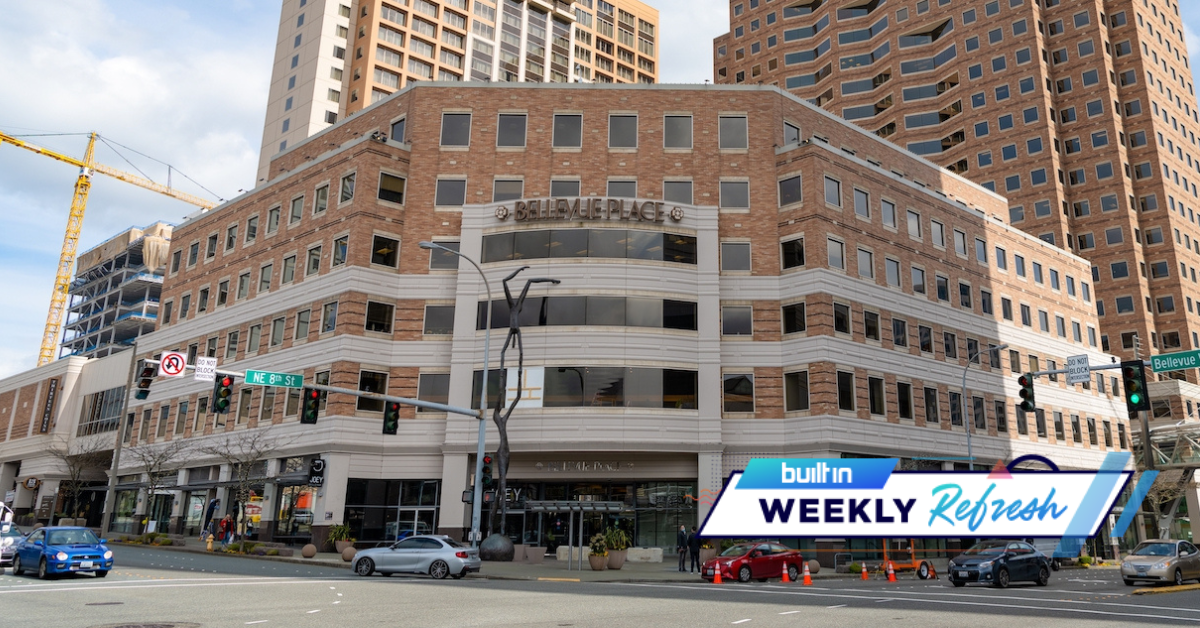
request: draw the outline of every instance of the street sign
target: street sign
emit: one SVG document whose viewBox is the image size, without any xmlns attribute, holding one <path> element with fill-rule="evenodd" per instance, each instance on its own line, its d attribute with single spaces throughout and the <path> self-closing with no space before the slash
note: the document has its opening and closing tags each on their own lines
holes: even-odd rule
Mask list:
<svg viewBox="0 0 1200 628">
<path fill-rule="evenodd" d="M 173 377 L 183 377 L 187 365 L 186 354 L 177 352 L 162 352 L 160 360 L 159 371 L 162 376 Z"/>
<path fill-rule="evenodd" d="M 217 357 L 197 357 L 194 367 L 194 381 L 200 381 L 211 382 L 215 381 L 217 362 Z"/>
<path fill-rule="evenodd" d="M 1067 384 L 1070 385 L 1081 383 L 1086 383 L 1090 381 L 1090 370 L 1088 357 L 1085 353 L 1084 355 L 1069 356 L 1067 359 Z"/>
<path fill-rule="evenodd" d="M 291 388 L 303 388 L 303 374 L 280 373 L 254 370 L 247 370 L 245 373 L 245 383 L 254 385 L 284 387 Z"/>
<path fill-rule="evenodd" d="M 1194 368 L 1200 368 L 1200 350 L 1187 351 L 1155 356 L 1150 357 L 1150 365 L 1154 373 L 1158 373 L 1179 370 Z"/>
</svg>

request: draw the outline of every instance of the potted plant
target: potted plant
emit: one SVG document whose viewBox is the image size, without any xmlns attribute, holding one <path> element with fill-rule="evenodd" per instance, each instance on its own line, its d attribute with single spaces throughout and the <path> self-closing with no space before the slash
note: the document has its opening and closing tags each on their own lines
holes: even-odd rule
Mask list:
<svg viewBox="0 0 1200 628">
<path fill-rule="evenodd" d="M 627 558 L 627 553 L 631 540 L 628 533 L 619 527 L 614 526 L 609 528 L 604 535 L 605 544 L 609 552 L 607 564 L 608 569 L 618 570 L 622 568 Z"/>
<path fill-rule="evenodd" d="M 701 545 L 699 558 L 701 566 L 708 561 L 716 557 L 717 551 L 712 542 L 708 540 L 704 540 Z"/>
<path fill-rule="evenodd" d="M 605 570 L 607 567 L 608 555 L 606 543 L 603 534 L 597 534 L 592 537 L 590 544 L 590 554 L 588 558 L 591 568 L 596 571 Z"/>
<path fill-rule="evenodd" d="M 335 525 L 330 527 L 329 536 L 329 540 L 334 546 L 336 550 L 339 554 L 344 552 L 346 548 L 351 547 L 357 540 L 350 536 L 351 529 L 345 524 Z"/>
</svg>

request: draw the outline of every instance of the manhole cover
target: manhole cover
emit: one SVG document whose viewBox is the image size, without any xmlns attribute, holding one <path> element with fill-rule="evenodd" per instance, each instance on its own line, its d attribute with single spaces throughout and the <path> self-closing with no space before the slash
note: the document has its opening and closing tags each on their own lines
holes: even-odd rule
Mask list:
<svg viewBox="0 0 1200 628">
<path fill-rule="evenodd" d="M 88 628 L 200 628 L 200 624 L 184 622 L 158 622 L 156 623 L 121 623 L 92 626 Z"/>
</svg>

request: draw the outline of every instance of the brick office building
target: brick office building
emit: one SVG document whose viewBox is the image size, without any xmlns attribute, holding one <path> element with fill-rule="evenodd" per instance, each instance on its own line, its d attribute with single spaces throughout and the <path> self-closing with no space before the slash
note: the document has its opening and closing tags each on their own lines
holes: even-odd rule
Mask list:
<svg viewBox="0 0 1200 628">
<path fill-rule="evenodd" d="M 1040 452 L 1066 467 L 1096 467 L 1106 451 L 1128 448 L 1128 426 L 1108 375 L 1082 386 L 1042 380 L 1036 417 L 1015 412 L 1016 373 L 1063 365 L 1066 356 L 1085 353 L 1102 364 L 1088 262 L 1005 224 L 1006 199 L 770 86 L 416 85 L 293 147 L 272 162 L 275 179 L 219 208 L 194 215 L 175 229 L 157 330 L 141 340 L 141 356 L 171 349 L 218 357 L 223 368 L 300 372 L 315 381 L 467 406 L 482 368 L 482 284 L 474 271 L 416 246 L 422 240 L 438 241 L 480 261 L 498 296 L 500 278 L 527 263 L 523 277 L 550 276 L 563 283 L 534 287 L 523 318 L 528 392 L 512 419 L 511 524 L 529 543 L 559 544 L 565 519 L 523 512 L 524 499 L 549 498 L 626 501 L 637 545 L 672 547 L 675 526 L 695 523 L 727 474 L 754 455 L 945 457 L 966 456 L 965 423 L 973 425 L 972 451 L 986 462 Z M 406 409 L 398 436 L 381 435 L 381 407 L 332 393 L 317 426 L 298 424 L 298 396 L 281 389 L 239 385 L 230 415 L 208 413 L 210 388 L 187 379 L 158 379 L 147 402 L 131 401 L 133 448 L 177 438 L 209 443 L 220 434 L 263 429 L 291 441 L 261 468 L 259 537 L 321 540 L 332 523 L 349 523 L 360 542 L 383 540 L 407 529 L 461 534 L 469 519 L 460 498 L 473 468 L 474 419 Z M 177 527 L 191 506 L 224 493 L 230 468 L 195 455 L 174 488 Z M 306 488 L 295 472 L 316 455 L 328 462 L 325 487 Z M 958 380 L 968 365 L 967 419 L 964 423 Z M 504 333 L 496 333 L 491 355 L 497 359 Z"/>
<path fill-rule="evenodd" d="M 809 0 L 781 2 L 730 0 L 730 31 L 714 40 L 715 82 L 777 85 L 1007 197 L 1010 224 L 1089 260 L 1097 299 L 1102 349 L 1130 360 L 1138 343 L 1142 357 L 1200 347 L 1200 294 L 1195 277 L 1200 262 L 1199 159 L 1196 136 L 1200 121 L 1178 1 L 1168 0 L 901 0 L 897 1 Z M 1196 370 L 1165 374 L 1151 388 L 1155 418 L 1167 425 L 1196 418 Z"/>
</svg>

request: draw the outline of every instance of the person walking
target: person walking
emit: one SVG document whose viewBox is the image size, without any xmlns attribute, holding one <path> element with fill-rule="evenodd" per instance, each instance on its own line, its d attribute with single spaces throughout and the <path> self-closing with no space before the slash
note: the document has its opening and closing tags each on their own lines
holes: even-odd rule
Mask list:
<svg viewBox="0 0 1200 628">
<path fill-rule="evenodd" d="M 688 538 L 688 551 L 690 555 L 690 570 L 694 573 L 700 571 L 701 567 L 699 560 L 701 540 L 697 533 L 697 529 L 694 525 Z"/>
<path fill-rule="evenodd" d="M 230 516 L 227 513 L 220 521 L 218 525 L 219 537 L 223 546 L 227 546 L 230 541 L 230 537 L 232 533 L 232 521 Z"/>
<path fill-rule="evenodd" d="M 677 535 L 678 569 L 679 572 L 684 572 L 687 558 L 688 546 L 688 536 L 686 526 L 680 525 Z"/>
</svg>

